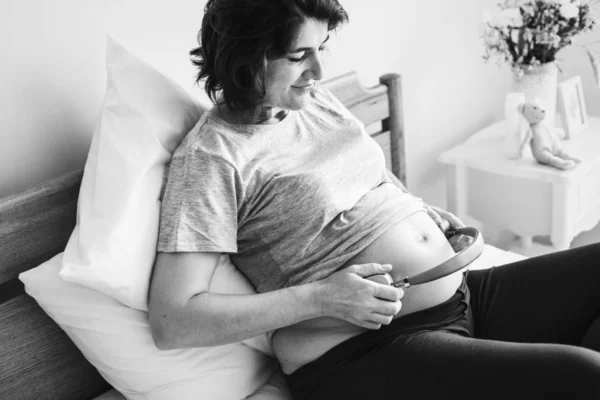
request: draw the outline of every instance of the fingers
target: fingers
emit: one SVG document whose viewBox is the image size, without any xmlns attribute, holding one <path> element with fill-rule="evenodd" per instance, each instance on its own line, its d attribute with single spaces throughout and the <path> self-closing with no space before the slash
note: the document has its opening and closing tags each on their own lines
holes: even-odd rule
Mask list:
<svg viewBox="0 0 600 400">
<path fill-rule="evenodd" d="M 359 325 L 361 326 L 368 329 L 373 330 L 377 330 L 381 328 L 381 324 L 376 323 L 368 321 L 361 324 Z"/>
<path fill-rule="evenodd" d="M 394 315 L 387 315 L 373 312 L 370 315 L 368 320 L 364 321 L 360 324 L 361 326 L 372 330 L 376 330 L 380 329 L 382 325 L 388 325 L 392 322 Z"/>
<path fill-rule="evenodd" d="M 366 263 L 368 264 L 359 264 L 353 265 L 349 267 L 353 272 L 362 277 L 367 277 L 373 275 L 379 274 L 383 274 L 392 270 L 392 265 L 388 264 Z"/>
<path fill-rule="evenodd" d="M 393 301 L 397 301 L 403 298 L 404 292 L 402 288 L 398 288 L 391 286 L 388 284 L 379 284 L 374 287 L 374 297 L 384 300 Z"/>
<path fill-rule="evenodd" d="M 434 221 L 439 227 L 443 221 L 442 217 L 430 206 L 425 206 L 427 213 Z"/>
<path fill-rule="evenodd" d="M 392 322 L 393 316 L 389 315 L 384 315 L 376 313 L 373 313 L 369 322 L 375 325 L 378 325 L 378 329 L 383 325 L 388 325 Z"/>
<path fill-rule="evenodd" d="M 368 264 L 355 264 L 333 274 L 325 280 L 330 287 L 328 291 L 331 304 L 327 315 L 340 318 L 356 325 L 369 329 L 378 329 L 384 324 L 389 324 L 394 316 L 401 310 L 401 298 L 405 295 L 403 290 L 390 285 L 392 279 L 388 272 L 392 270 L 391 264 L 366 263 Z"/>
<path fill-rule="evenodd" d="M 457 228 L 461 228 L 466 226 L 460 219 L 453 214 L 449 212 L 445 212 L 444 218 L 448 221 L 450 226 L 449 227 Z"/>
<path fill-rule="evenodd" d="M 379 329 L 381 325 L 389 325 L 393 319 L 393 317 L 399 313 L 402 307 L 402 302 L 399 300 L 404 296 L 404 291 L 399 288 L 395 288 L 391 286 L 379 285 L 377 288 L 378 300 L 374 305 L 370 315 L 371 317 L 367 322 L 378 326 L 369 328 L 372 329 Z"/>
<path fill-rule="evenodd" d="M 432 207 L 428 206 L 426 208 L 428 214 L 439 228 L 444 232 L 450 228 L 450 226 L 449 222 L 442 218 L 439 213 L 435 211 Z"/>
<path fill-rule="evenodd" d="M 390 285 L 393 281 L 392 277 L 388 273 L 385 273 L 381 274 L 377 274 L 364 278 L 384 285 Z"/>
<path fill-rule="evenodd" d="M 451 223 L 447 220 L 442 220 L 440 224 L 437 225 L 440 227 L 440 228 L 444 233 L 451 228 Z"/>
<path fill-rule="evenodd" d="M 371 312 L 373 313 L 380 314 L 386 316 L 390 316 L 392 317 L 396 315 L 400 312 L 402 306 L 400 301 L 380 301 L 377 307 Z"/>
<path fill-rule="evenodd" d="M 431 211 L 430 215 L 437 225 L 441 228 L 443 232 L 451 228 L 460 228 L 466 226 L 457 216 L 450 212 L 444 210 L 438 207 L 432 206 L 428 206 Z"/>
<path fill-rule="evenodd" d="M 370 311 L 367 318 L 360 322 L 362 326 L 368 329 L 379 329 L 382 325 L 386 325 L 390 324 L 394 316 L 400 312 L 402 305 L 401 299 L 404 295 L 404 290 L 401 288 L 396 288 L 390 285 L 392 278 L 387 274 L 381 274 L 364 279 L 374 282 L 371 284 L 373 300 L 363 303 Z"/>
<path fill-rule="evenodd" d="M 385 302 L 390 304 L 388 304 L 385 309 L 381 309 L 382 312 L 372 312 L 368 321 L 365 321 L 364 326 L 370 329 L 379 329 L 383 325 L 388 325 L 393 321 L 394 316 L 398 314 L 401 308 L 401 302 Z"/>
</svg>

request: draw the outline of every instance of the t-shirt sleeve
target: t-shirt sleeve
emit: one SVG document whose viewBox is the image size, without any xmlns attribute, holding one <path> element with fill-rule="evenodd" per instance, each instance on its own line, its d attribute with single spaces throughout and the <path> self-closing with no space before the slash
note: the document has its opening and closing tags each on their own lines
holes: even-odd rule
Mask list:
<svg viewBox="0 0 600 400">
<path fill-rule="evenodd" d="M 231 163 L 218 156 L 196 148 L 190 148 L 180 154 L 176 153 L 171 161 L 161 207 L 159 232 L 157 250 L 161 252 L 190 252 L 195 251 L 233 253 L 237 253 L 238 204 L 243 198 L 243 187 L 237 171 Z"/>
</svg>

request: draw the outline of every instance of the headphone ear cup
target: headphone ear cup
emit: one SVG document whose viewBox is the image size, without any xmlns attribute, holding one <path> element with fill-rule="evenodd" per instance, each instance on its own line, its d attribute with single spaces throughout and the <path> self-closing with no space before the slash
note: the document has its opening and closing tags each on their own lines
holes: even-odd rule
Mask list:
<svg viewBox="0 0 600 400">
<path fill-rule="evenodd" d="M 445 235 L 447 239 L 449 239 L 454 236 L 458 233 L 458 230 L 456 229 L 451 228 L 444 231 L 444 235 Z"/>
<path fill-rule="evenodd" d="M 475 237 L 468 234 L 464 232 L 460 229 L 452 229 L 448 230 L 445 234 L 455 253 L 458 253 L 470 245 L 475 241 Z"/>
<path fill-rule="evenodd" d="M 458 253 L 470 245 L 475 239 L 471 236 L 465 235 L 459 234 L 461 235 L 455 235 L 450 238 L 449 241 L 455 253 Z"/>
</svg>

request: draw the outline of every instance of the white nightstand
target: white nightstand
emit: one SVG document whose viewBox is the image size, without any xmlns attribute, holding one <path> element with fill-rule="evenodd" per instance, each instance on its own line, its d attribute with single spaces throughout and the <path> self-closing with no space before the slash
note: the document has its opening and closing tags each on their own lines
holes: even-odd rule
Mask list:
<svg viewBox="0 0 600 400">
<path fill-rule="evenodd" d="M 493 124 L 476 133 L 464 143 L 442 154 L 438 161 L 447 165 L 447 208 L 462 219 L 473 218 L 485 225 L 490 224 L 501 229 L 509 229 L 521 238 L 522 246 L 531 246 L 532 237 L 536 235 L 549 235 L 553 246 L 557 250 L 567 249 L 575 236 L 594 227 L 600 220 L 600 118 L 589 116 L 589 128 L 573 139 L 563 142 L 566 150 L 571 154 L 585 161 L 571 171 L 563 171 L 536 163 L 527 145 L 522 160 L 510 160 L 504 157 L 502 152 L 505 129 L 504 121 Z"/>
</svg>

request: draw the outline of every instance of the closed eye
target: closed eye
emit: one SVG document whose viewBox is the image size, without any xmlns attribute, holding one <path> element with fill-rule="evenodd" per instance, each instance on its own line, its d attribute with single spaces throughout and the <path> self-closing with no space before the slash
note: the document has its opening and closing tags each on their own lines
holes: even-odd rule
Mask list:
<svg viewBox="0 0 600 400">
<path fill-rule="evenodd" d="M 289 61 L 299 63 L 305 60 L 308 56 L 308 52 L 313 50 L 309 47 L 303 47 L 289 53 L 287 57 Z M 318 49 L 320 53 L 326 49 L 326 44 L 330 38 L 329 33 Z"/>
<path fill-rule="evenodd" d="M 299 63 L 305 60 L 308 56 L 308 51 L 304 51 L 301 57 L 293 57 L 289 56 L 287 57 L 289 61 Z M 326 50 L 326 46 L 322 45 L 324 46 L 319 47 L 319 52 Z"/>
</svg>

